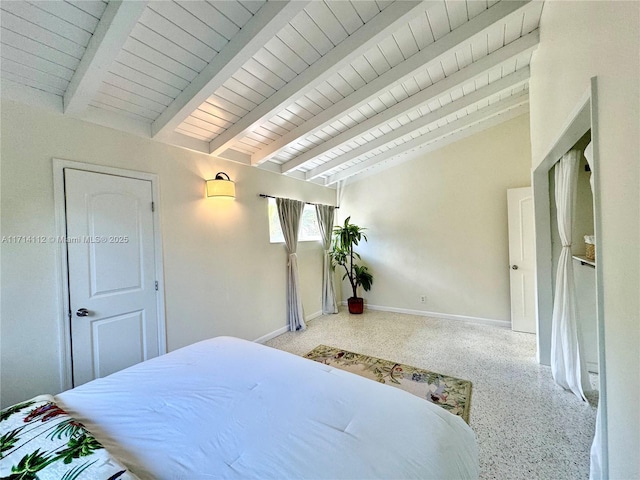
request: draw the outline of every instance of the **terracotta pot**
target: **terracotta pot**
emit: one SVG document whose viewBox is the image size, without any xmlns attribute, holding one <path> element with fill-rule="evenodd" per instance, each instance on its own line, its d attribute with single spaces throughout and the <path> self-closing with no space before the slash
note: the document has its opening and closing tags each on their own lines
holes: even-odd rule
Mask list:
<svg viewBox="0 0 640 480">
<path fill-rule="evenodd" d="M 354 314 L 363 314 L 364 302 L 363 298 L 356 297 L 352 297 L 348 299 L 348 305 L 349 313 Z"/>
</svg>

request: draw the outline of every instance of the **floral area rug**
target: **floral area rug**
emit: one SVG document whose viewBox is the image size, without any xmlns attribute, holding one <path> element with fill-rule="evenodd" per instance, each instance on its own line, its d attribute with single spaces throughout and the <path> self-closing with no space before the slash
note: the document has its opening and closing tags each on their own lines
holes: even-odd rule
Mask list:
<svg viewBox="0 0 640 480">
<path fill-rule="evenodd" d="M 460 379 L 440 374 L 432 371 L 356 353 L 329 346 L 319 345 L 303 357 L 402 389 L 438 405 L 452 413 L 461 417 L 468 423 L 472 385 L 470 381 Z"/>
</svg>

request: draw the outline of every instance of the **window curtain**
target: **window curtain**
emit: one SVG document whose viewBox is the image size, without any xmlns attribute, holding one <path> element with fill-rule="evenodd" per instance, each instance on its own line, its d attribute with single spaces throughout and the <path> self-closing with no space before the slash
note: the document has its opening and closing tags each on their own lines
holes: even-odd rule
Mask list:
<svg viewBox="0 0 640 480">
<path fill-rule="evenodd" d="M 297 260 L 297 247 L 300 222 L 304 207 L 304 203 L 296 200 L 280 198 L 276 198 L 276 203 L 280 222 L 288 254 L 287 279 L 287 315 L 289 323 L 289 328 L 291 331 L 306 330 L 300 294 L 300 285 Z"/>
<path fill-rule="evenodd" d="M 564 388 L 570 390 L 585 402 L 584 390 L 590 390 L 590 386 L 586 366 L 580 350 L 575 290 L 572 259 L 572 233 L 573 213 L 577 183 L 577 176 L 580 154 L 579 150 L 571 150 L 555 165 L 555 194 L 558 229 L 562 245 L 557 271 L 552 321 L 551 356 L 551 367 L 554 381 Z"/>
<path fill-rule="evenodd" d="M 597 409 L 595 428 L 595 433 L 590 453 L 590 480 L 603 480 L 601 451 L 602 453 L 602 442 L 601 407 L 600 402 Z M 591 170 L 590 182 L 592 194 L 595 196 L 594 177 L 593 152 L 593 143 L 590 142 L 585 149 L 584 155 Z"/>
<path fill-rule="evenodd" d="M 323 275 L 322 290 L 322 310 L 323 314 L 334 314 L 338 313 L 335 291 L 333 271 L 331 267 L 331 260 L 330 253 L 332 232 L 334 223 L 335 207 L 327 205 L 316 205 L 316 213 L 324 251 Z"/>
</svg>

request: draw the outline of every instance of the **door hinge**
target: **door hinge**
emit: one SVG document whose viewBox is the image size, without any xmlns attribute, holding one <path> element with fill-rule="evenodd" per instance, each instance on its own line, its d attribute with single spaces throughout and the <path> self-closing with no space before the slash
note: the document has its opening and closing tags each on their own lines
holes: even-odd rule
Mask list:
<svg viewBox="0 0 640 480">
<path fill-rule="evenodd" d="M 151 205 L 151 211 L 154 212 L 155 210 L 155 204 L 152 200 Z"/>
<path fill-rule="evenodd" d="M 72 318 L 72 313 L 70 309 L 68 311 L 68 317 L 70 321 Z"/>
<path fill-rule="evenodd" d="M 159 288 L 158 281 L 155 281 L 155 289 L 157 292 Z"/>
</svg>

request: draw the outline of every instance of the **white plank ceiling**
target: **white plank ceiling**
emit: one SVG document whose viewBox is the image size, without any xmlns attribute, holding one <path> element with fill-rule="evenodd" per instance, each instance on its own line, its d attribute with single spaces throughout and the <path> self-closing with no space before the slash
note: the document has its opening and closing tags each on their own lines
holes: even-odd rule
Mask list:
<svg viewBox="0 0 640 480">
<path fill-rule="evenodd" d="M 0 4 L 0 75 L 3 98 L 35 104 L 83 119 L 194 150 L 325 185 L 333 185 L 397 163 L 416 150 L 431 151 L 528 111 L 529 62 L 538 42 L 538 27 L 543 1 L 445 0 L 418 1 L 348 0 L 279 1 L 248 0 L 172 1 L 3 0 Z"/>
</svg>

